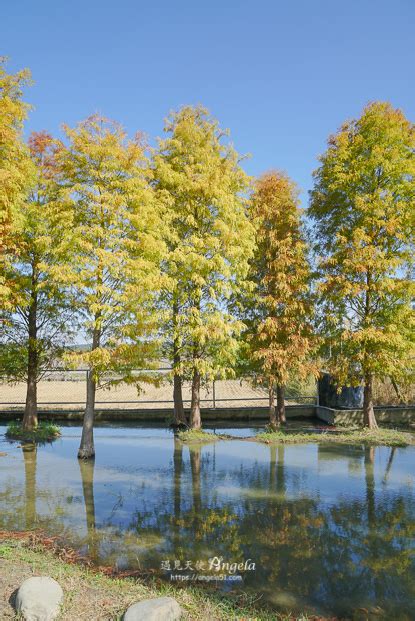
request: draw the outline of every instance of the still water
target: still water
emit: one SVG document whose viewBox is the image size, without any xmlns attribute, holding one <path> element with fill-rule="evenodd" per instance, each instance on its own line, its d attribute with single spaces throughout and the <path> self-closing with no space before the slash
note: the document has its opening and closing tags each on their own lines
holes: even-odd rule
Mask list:
<svg viewBox="0 0 415 621">
<path fill-rule="evenodd" d="M 0 450 L 8 454 L 0 457 L 0 529 L 41 529 L 61 536 L 74 547 L 90 555 L 101 564 L 114 564 L 120 568 L 151 569 L 166 577 L 207 572 L 210 557 L 223 557 L 223 562 L 236 563 L 254 562 L 255 570 L 235 570 L 243 582 L 226 582 L 228 589 L 254 591 L 276 609 L 353 617 L 357 610 L 365 607 L 385 619 L 415 619 L 415 505 L 414 482 L 415 448 L 373 448 L 317 445 L 269 446 L 244 440 L 256 429 L 225 429 L 240 439 L 185 447 L 167 429 L 155 426 L 117 426 L 97 427 L 95 437 L 97 455 L 95 463 L 79 462 L 76 457 L 81 431 L 80 427 L 63 427 L 63 437 L 52 444 L 30 450 L 4 440 L 4 428 L 0 428 Z M 182 569 L 173 569 L 178 561 Z"/>
</svg>

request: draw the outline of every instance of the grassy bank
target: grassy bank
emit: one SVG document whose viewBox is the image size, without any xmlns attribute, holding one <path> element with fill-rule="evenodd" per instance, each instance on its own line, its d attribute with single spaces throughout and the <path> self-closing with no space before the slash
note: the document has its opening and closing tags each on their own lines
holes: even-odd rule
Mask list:
<svg viewBox="0 0 415 621">
<path fill-rule="evenodd" d="M 61 436 L 61 432 L 59 427 L 49 422 L 40 422 L 36 428 L 30 431 L 24 430 L 19 422 L 14 421 L 9 424 L 6 433 L 6 437 L 13 440 L 18 440 L 32 442 L 50 442 Z"/>
<path fill-rule="evenodd" d="M 214 620 L 291 621 L 324 621 L 323 617 L 283 615 L 259 609 L 252 598 L 243 593 L 234 596 L 224 597 L 217 592 L 190 586 L 179 588 L 160 581 L 154 578 L 145 580 L 133 578 L 110 577 L 101 570 L 95 570 L 87 566 L 74 562 L 68 562 L 62 559 L 63 551 L 68 557 L 68 550 L 50 549 L 31 534 L 15 534 L 2 532 L 0 536 L 0 589 L 3 596 L 0 600 L 0 619 L 15 619 L 13 608 L 8 600 L 13 601 L 13 593 L 25 579 L 34 575 L 49 575 L 59 582 L 65 593 L 64 603 L 58 620 L 63 621 L 119 620 L 129 605 L 143 599 L 164 596 L 176 597 L 184 612 L 182 619 L 198 621 Z"/>
<path fill-rule="evenodd" d="M 360 444 L 368 446 L 391 446 L 402 447 L 415 444 L 415 439 L 412 434 L 402 431 L 393 429 L 381 428 L 374 430 L 365 429 L 357 428 L 359 429 L 335 428 L 337 429 L 323 430 L 316 432 L 308 432 L 293 430 L 287 430 L 283 429 L 275 431 L 266 431 L 257 435 L 254 440 L 265 443 L 292 444 L 320 443 L 341 444 L 351 445 Z"/>
<path fill-rule="evenodd" d="M 252 437 L 242 439 L 246 440 L 265 443 L 290 444 L 324 443 L 350 445 L 361 444 L 368 446 L 390 446 L 403 447 L 415 444 L 415 435 L 402 430 L 383 428 L 375 430 L 341 427 L 332 428 L 322 428 L 317 431 L 310 431 L 302 429 L 286 427 L 274 431 L 267 429 Z M 179 432 L 178 436 L 180 440 L 186 443 L 207 443 L 219 440 L 241 440 L 241 438 L 225 434 L 216 434 L 208 433 L 202 430 L 189 430 L 184 432 Z"/>
<path fill-rule="evenodd" d="M 206 432 L 202 430 L 190 429 L 186 431 L 182 431 L 178 433 L 178 438 L 182 441 L 188 443 L 207 443 L 214 442 L 218 440 L 228 439 L 232 439 L 232 437 L 224 434 L 215 434 Z"/>
</svg>

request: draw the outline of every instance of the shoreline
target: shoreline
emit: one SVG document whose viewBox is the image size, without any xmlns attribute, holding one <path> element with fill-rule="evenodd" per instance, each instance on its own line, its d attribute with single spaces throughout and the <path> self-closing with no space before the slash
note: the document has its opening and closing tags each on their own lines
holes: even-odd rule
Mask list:
<svg viewBox="0 0 415 621">
<path fill-rule="evenodd" d="M 199 586 L 175 586 L 149 572 L 123 571 L 108 567 L 94 565 L 91 560 L 68 547 L 60 547 L 58 537 L 48 537 L 41 531 L 1 531 L 0 532 L 0 561 L 2 569 L 0 581 L 4 596 L 0 603 L 0 618 L 13 618 L 13 597 L 22 580 L 33 575 L 48 575 L 60 582 L 65 594 L 64 603 L 58 619 L 65 621 L 88 621 L 99 611 L 100 619 L 114 620 L 122 618 L 123 611 L 134 602 L 147 598 L 167 596 L 174 597 L 183 609 L 182 620 L 195 621 L 217 620 L 288 621 L 341 621 L 336 617 L 323 617 L 317 614 L 298 613 L 280 613 L 263 606 L 258 606 L 258 598 L 242 592 L 233 596 L 222 594 L 217 590 Z"/>
<path fill-rule="evenodd" d="M 415 445 L 415 435 L 406 430 L 399 430 L 387 428 L 380 428 L 376 430 L 353 428 L 331 428 L 314 430 L 289 429 L 283 428 L 276 431 L 261 431 L 255 436 L 241 437 L 228 434 L 212 434 L 202 430 L 179 432 L 177 437 L 185 444 L 203 444 L 218 441 L 246 441 L 267 444 L 297 445 L 310 443 L 348 445 L 362 444 L 366 446 L 378 446 L 403 447 Z"/>
<path fill-rule="evenodd" d="M 275 430 L 271 430 L 265 426 L 256 435 L 244 436 L 233 435 L 226 432 L 226 427 L 212 433 L 203 429 L 197 430 L 175 431 L 167 426 L 158 425 L 154 428 L 170 429 L 172 437 L 177 437 L 184 445 L 195 444 L 203 445 L 223 441 L 245 441 L 263 444 L 303 445 L 312 443 L 334 445 L 353 445 L 399 447 L 415 446 L 415 433 L 406 427 L 394 428 L 390 426 L 382 426 L 375 430 L 365 428 L 340 426 L 297 427 L 283 426 Z M 24 432 L 18 433 L 15 428 L 13 433 L 5 432 L 4 439 L 9 442 L 34 443 L 40 444 L 52 443 L 61 437 L 60 428 L 54 425 L 54 435 L 45 436 L 43 427 L 53 427 L 41 422 L 39 428 L 39 436 L 34 432 Z"/>
</svg>

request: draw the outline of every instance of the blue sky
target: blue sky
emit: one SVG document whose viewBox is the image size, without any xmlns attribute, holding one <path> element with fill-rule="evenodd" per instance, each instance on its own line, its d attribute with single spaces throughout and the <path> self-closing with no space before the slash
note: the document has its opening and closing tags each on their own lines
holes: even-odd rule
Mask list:
<svg viewBox="0 0 415 621">
<path fill-rule="evenodd" d="M 415 2 L 411 0 L 255 0 L 212 0 L 203 3 L 192 0 L 135 1 L 79 0 L 21 0 L 5 2 L 2 7 L 0 26 L 0 53 L 10 58 L 9 69 L 30 67 L 35 81 L 26 98 L 35 106 L 27 126 L 27 131 L 45 129 L 58 136 L 62 122 L 72 125 L 95 111 L 120 121 L 131 134 L 140 129 L 152 139 L 162 133 L 163 120 L 169 111 L 185 104 L 203 103 L 224 127 L 229 127 L 237 151 L 253 155 L 244 165 L 248 172 L 255 175 L 271 168 L 283 168 L 303 188 L 304 205 L 318 154 L 324 150 L 327 137 L 344 119 L 357 116 L 367 101 L 380 99 L 402 108 L 409 118 L 415 121 L 415 45 Z"/>
</svg>

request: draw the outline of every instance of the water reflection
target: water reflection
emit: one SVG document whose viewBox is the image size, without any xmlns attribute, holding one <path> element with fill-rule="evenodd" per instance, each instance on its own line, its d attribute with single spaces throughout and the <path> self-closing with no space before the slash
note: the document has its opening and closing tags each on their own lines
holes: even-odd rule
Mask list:
<svg viewBox="0 0 415 621">
<path fill-rule="evenodd" d="M 95 459 L 88 460 L 78 460 L 82 484 L 84 504 L 86 517 L 87 543 L 87 551 L 93 558 L 97 558 L 98 554 L 98 538 L 96 532 L 96 520 L 94 494 L 94 479 Z"/>
<path fill-rule="evenodd" d="M 25 527 L 27 530 L 33 528 L 33 526 L 36 522 L 36 474 L 37 452 L 37 446 L 34 444 L 28 444 L 21 447 L 24 459 L 25 479 Z"/>
<path fill-rule="evenodd" d="M 78 439 L 73 427 L 54 446 L 12 448 L 0 463 L 0 528 L 27 529 L 40 526 L 52 534 L 59 534 L 100 563 L 114 563 L 121 567 L 160 569 L 163 560 L 205 561 L 212 556 L 220 556 L 231 562 L 256 561 L 256 572 L 245 572 L 243 589 L 258 591 L 273 607 L 350 616 L 359 608 L 371 610 L 381 618 L 410 619 L 415 617 L 415 569 L 414 560 L 415 510 L 413 483 L 414 448 L 400 449 L 354 447 L 300 446 L 266 446 L 240 440 L 206 445 L 184 446 L 177 438 L 153 427 L 146 429 L 97 429 L 97 437 L 100 447 L 96 462 L 78 462 L 76 455 Z"/>
</svg>

